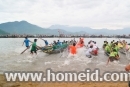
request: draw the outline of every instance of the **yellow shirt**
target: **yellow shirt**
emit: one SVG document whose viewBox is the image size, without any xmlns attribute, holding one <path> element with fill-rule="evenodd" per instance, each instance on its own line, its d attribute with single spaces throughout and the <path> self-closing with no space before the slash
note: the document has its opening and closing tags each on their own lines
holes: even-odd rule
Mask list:
<svg viewBox="0 0 130 87">
<path fill-rule="evenodd" d="M 118 47 L 121 48 L 124 46 L 120 43 L 118 43 Z"/>
</svg>

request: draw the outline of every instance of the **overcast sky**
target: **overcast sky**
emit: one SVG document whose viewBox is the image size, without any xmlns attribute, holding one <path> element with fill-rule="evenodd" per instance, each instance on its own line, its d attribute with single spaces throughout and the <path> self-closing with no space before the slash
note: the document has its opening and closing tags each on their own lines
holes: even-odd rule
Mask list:
<svg viewBox="0 0 130 87">
<path fill-rule="evenodd" d="M 45 28 L 56 24 L 64 25 L 77 26 L 88 27 L 95 28 L 99 29 L 100 28 L 119 29 L 127 27 L 130 27 L 130 0 L 0 0 L 0 23 L 2 23 L 10 21 L 18 21 L 25 20 L 31 23 Z"/>
</svg>

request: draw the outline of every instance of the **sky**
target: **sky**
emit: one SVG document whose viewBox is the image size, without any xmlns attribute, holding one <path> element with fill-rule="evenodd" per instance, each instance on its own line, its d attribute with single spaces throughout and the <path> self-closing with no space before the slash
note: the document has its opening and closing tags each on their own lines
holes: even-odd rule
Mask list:
<svg viewBox="0 0 130 87">
<path fill-rule="evenodd" d="M 0 0 L 0 23 L 16 21 L 20 21 L 24 20 L 29 22 L 30 23 L 37 25 L 44 28 L 47 28 L 51 26 L 56 24 L 63 25 L 75 26 L 88 27 L 96 29 L 106 28 L 109 29 L 120 29 L 128 27 L 130 27 L 130 0 Z"/>
</svg>

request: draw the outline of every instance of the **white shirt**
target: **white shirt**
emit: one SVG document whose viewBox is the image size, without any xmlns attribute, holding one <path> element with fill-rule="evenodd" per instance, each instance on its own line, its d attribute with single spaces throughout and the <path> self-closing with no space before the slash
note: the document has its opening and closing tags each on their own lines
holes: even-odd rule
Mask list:
<svg viewBox="0 0 130 87">
<path fill-rule="evenodd" d="M 88 44 L 88 47 L 92 46 L 90 45 L 92 44 Z"/>
<path fill-rule="evenodd" d="M 89 44 L 88 43 L 88 47 L 89 47 L 95 44 L 92 42 Z"/>
<path fill-rule="evenodd" d="M 90 45 L 94 45 L 93 41 L 92 43 L 91 41 Z"/>
<path fill-rule="evenodd" d="M 96 50 L 97 48 L 97 46 L 95 44 L 92 49 L 92 50 Z"/>
<path fill-rule="evenodd" d="M 86 51 L 86 55 L 91 55 L 90 51 L 91 52 L 92 52 L 92 48 L 90 48 Z"/>
</svg>

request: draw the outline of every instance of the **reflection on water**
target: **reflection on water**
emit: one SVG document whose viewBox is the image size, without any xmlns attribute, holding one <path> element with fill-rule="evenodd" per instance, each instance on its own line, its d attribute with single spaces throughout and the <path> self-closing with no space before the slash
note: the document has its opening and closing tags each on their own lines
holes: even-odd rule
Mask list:
<svg viewBox="0 0 130 87">
<path fill-rule="evenodd" d="M 37 55 L 30 55 L 30 53 L 28 49 L 24 54 L 20 55 L 20 53 L 26 48 L 23 46 L 22 45 L 24 38 L 6 38 L 8 39 L 1 38 L 0 41 L 1 50 L 0 51 L 0 72 L 9 71 L 44 71 L 48 68 L 50 68 L 54 70 L 55 71 L 67 71 L 71 70 L 78 71 L 83 71 L 87 68 L 91 68 L 92 70 L 96 68 L 99 68 L 101 72 L 108 71 L 124 71 L 124 67 L 128 64 L 130 59 L 128 54 L 127 57 L 123 54 L 120 54 L 121 58 L 119 62 L 111 63 L 107 66 L 106 67 L 106 63 L 108 59 L 104 54 L 103 50 L 101 49 L 99 51 L 99 55 L 90 59 L 85 56 L 85 48 L 80 49 L 78 50 L 78 54 L 76 57 L 72 58 L 67 58 L 68 54 L 69 54 L 67 50 L 62 53 L 57 54 L 53 54 L 49 55 L 44 53 L 40 51 L 39 50 Z M 101 48 L 103 43 L 104 40 L 106 40 L 106 38 L 85 38 L 85 42 L 87 45 L 88 41 L 92 40 L 96 41 L 99 47 Z M 44 42 L 42 40 L 38 39 L 37 45 L 42 46 L 44 46 Z M 58 40 L 58 38 L 44 38 L 50 43 L 54 40 Z M 60 38 L 60 41 L 74 39 L 72 38 Z M 108 40 L 109 42 L 114 38 L 107 38 L 107 42 Z M 130 40 L 126 39 L 129 44 Z M 114 39 L 115 40 L 117 41 L 119 39 Z M 29 39 L 32 41 L 33 41 L 33 39 Z M 78 38 L 75 39 L 78 40 Z"/>
</svg>

